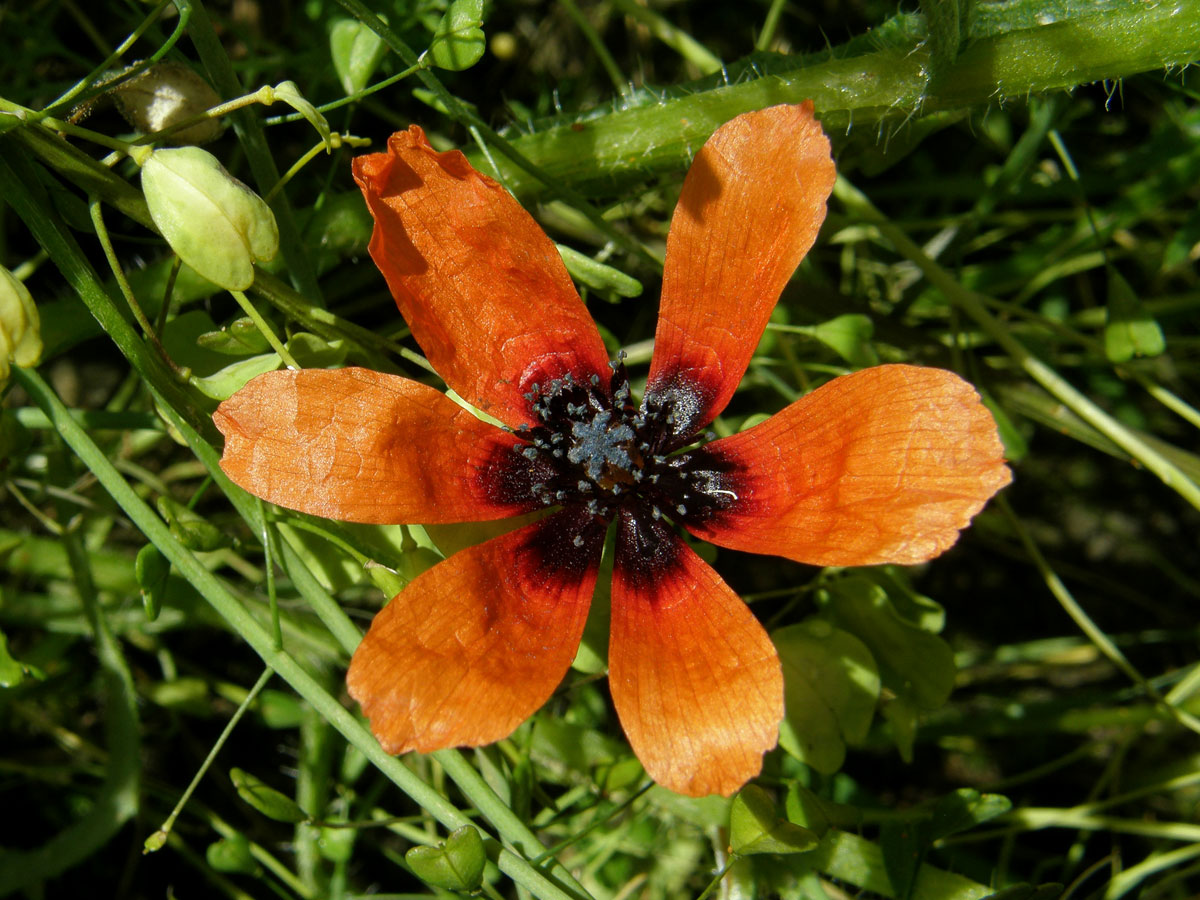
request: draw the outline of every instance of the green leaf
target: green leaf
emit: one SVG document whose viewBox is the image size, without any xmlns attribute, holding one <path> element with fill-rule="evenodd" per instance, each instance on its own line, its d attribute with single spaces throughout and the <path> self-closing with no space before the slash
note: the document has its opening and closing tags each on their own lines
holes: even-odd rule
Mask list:
<svg viewBox="0 0 1200 900">
<path fill-rule="evenodd" d="M 885 869 L 895 897 L 899 900 L 909 900 L 928 845 L 928 840 L 924 833 L 923 822 L 910 821 L 895 823 L 885 823 L 881 829 L 880 842 Z"/>
<path fill-rule="evenodd" d="M 612 267 L 598 261 L 565 245 L 557 244 L 556 246 L 568 271 L 574 280 L 594 290 L 615 294 L 620 297 L 637 297 L 644 291 L 641 282 Z"/>
<path fill-rule="evenodd" d="M 343 340 L 337 339 L 330 341 L 308 332 L 297 332 L 290 337 L 285 346 L 294 359 L 304 368 L 328 368 L 339 367 L 346 361 L 347 349 Z"/>
<path fill-rule="evenodd" d="M 405 855 L 405 859 L 416 876 L 429 885 L 457 892 L 472 892 L 480 889 L 486 858 L 482 837 L 474 826 L 465 825 L 451 833 L 443 843 L 433 847 L 412 847 Z"/>
<path fill-rule="evenodd" d="M 227 326 L 221 329 L 202 333 L 196 337 L 196 342 L 204 349 L 224 355 L 241 357 L 262 354 L 268 350 L 270 345 L 266 337 L 249 317 L 241 317 L 233 321 Z"/>
<path fill-rule="evenodd" d="M 985 391 L 981 390 L 982 401 L 995 420 L 998 432 L 1002 442 L 1006 459 L 1011 463 L 1019 462 L 1027 456 L 1029 451 L 1028 443 L 1012 418 L 1004 407 L 993 397 Z"/>
<path fill-rule="evenodd" d="M 333 22 L 329 34 L 331 56 L 335 71 L 343 89 L 347 95 L 355 94 L 365 87 L 382 60 L 388 49 L 381 38 L 364 24 L 355 19 L 340 18 Z"/>
<path fill-rule="evenodd" d="M 159 706 L 200 717 L 209 717 L 212 713 L 208 685 L 204 679 L 197 677 L 180 677 L 167 681 L 154 682 L 144 690 L 149 700 Z"/>
<path fill-rule="evenodd" d="M 1107 321 L 1104 331 L 1105 354 L 1110 362 L 1118 363 L 1127 362 L 1135 356 L 1155 357 L 1162 354 L 1166 349 L 1164 336 L 1158 323 L 1143 306 L 1132 287 L 1116 269 L 1108 267 L 1108 288 Z"/>
<path fill-rule="evenodd" d="M 913 759 L 913 750 L 919 714 L 915 705 L 907 697 L 894 697 L 881 704 L 880 708 L 881 716 L 891 725 L 892 738 L 904 763 L 911 763 Z"/>
<path fill-rule="evenodd" d="M 352 856 L 357 832 L 355 828 L 331 828 L 327 827 L 321 829 L 317 842 L 320 853 L 323 858 L 336 863 L 348 863 Z"/>
<path fill-rule="evenodd" d="M 913 625 L 925 631 L 936 634 L 943 630 L 945 623 L 945 608 L 928 596 L 919 593 L 912 587 L 907 571 L 903 566 L 886 565 L 864 570 L 862 574 L 883 588 L 898 615 Z"/>
<path fill-rule="evenodd" d="M 861 314 L 846 314 L 813 326 L 794 326 L 796 331 L 809 335 L 827 346 L 853 366 L 861 368 L 878 365 L 879 358 L 871 342 L 873 334 L 873 324 L 870 318 Z"/>
<path fill-rule="evenodd" d="M 829 609 L 836 624 L 857 636 L 869 649 L 877 664 L 884 684 L 900 697 L 909 697 L 919 708 L 934 709 L 945 703 L 953 687 L 956 672 L 952 650 L 944 640 L 914 625 L 899 614 L 884 589 L 861 574 L 836 580 L 829 588 Z"/>
<path fill-rule="evenodd" d="M 231 874 L 253 874 L 259 869 L 251 853 L 249 841 L 244 834 L 237 832 L 230 837 L 221 839 L 208 845 L 205 854 L 208 865 L 216 871 Z"/>
<path fill-rule="evenodd" d="M 240 798 L 268 818 L 282 822 L 295 824 L 310 820 L 308 814 L 297 804 L 287 796 L 269 786 L 255 776 L 238 768 L 232 768 L 230 772 L 230 778 Z"/>
<path fill-rule="evenodd" d="M 435 66 L 452 71 L 464 70 L 475 64 L 483 55 L 486 45 L 482 24 L 483 0 L 453 0 L 437 27 L 428 51 Z"/>
<path fill-rule="evenodd" d="M 18 685 L 25 679 L 26 669 L 22 664 L 11 656 L 7 648 L 7 638 L 3 631 L 0 631 L 0 688 L 10 688 Z"/>
<path fill-rule="evenodd" d="M 1168 240 L 1163 252 L 1163 268 L 1168 269 L 1194 263 L 1200 256 L 1200 207 L 1191 211 Z"/>
<path fill-rule="evenodd" d="M 277 369 L 283 364 L 278 354 L 272 352 L 238 361 L 229 365 L 206 377 L 192 377 L 189 382 L 206 396 L 216 400 L 225 400 L 256 376 Z"/>
<path fill-rule="evenodd" d="M 797 782 L 789 784 L 785 804 L 785 808 L 788 821 L 812 831 L 818 838 L 823 837 L 830 827 L 830 822 L 824 808 L 825 801 Z"/>
<path fill-rule="evenodd" d="M 305 717 L 305 708 L 298 698 L 292 693 L 267 688 L 260 693 L 257 701 L 258 711 L 267 727 L 274 729 L 292 729 L 300 726 Z"/>
<path fill-rule="evenodd" d="M 173 536 L 184 546 L 193 551 L 213 551 L 229 545 L 229 537 L 225 532 L 192 510 L 164 494 L 158 498 L 157 505 L 160 514 L 167 523 Z"/>
<path fill-rule="evenodd" d="M 274 100 L 279 100 L 290 106 L 304 117 L 317 131 L 325 145 L 327 153 L 332 153 L 335 148 L 331 139 L 331 130 L 327 121 L 311 102 L 304 98 L 294 81 L 286 80 L 273 87 L 271 91 Z"/>
<path fill-rule="evenodd" d="M 787 854 L 805 852 L 817 846 L 819 839 L 815 833 L 778 816 L 773 802 L 763 789 L 755 785 L 748 785 L 734 797 L 730 811 L 729 838 L 732 852 L 738 855 L 747 855 L 765 853 Z"/>
<path fill-rule="evenodd" d="M 162 333 L 162 342 L 169 355 L 180 367 L 188 369 L 193 376 L 207 376 L 230 364 L 229 355 L 217 352 L 203 345 L 200 340 L 202 336 L 216 331 L 216 326 L 210 315 L 202 309 L 193 309 L 179 315 L 167 322 Z M 182 271 L 190 271 L 185 267 Z"/>
<path fill-rule="evenodd" d="M 938 800 L 931 813 L 929 835 L 930 840 L 937 840 L 974 827 L 986 821 L 1009 811 L 1012 805 L 1008 798 L 997 794 L 986 794 L 970 788 L 961 788 Z"/>
<path fill-rule="evenodd" d="M 135 559 L 135 577 L 138 583 L 147 620 L 152 622 L 156 620 L 161 609 L 171 565 L 153 544 L 146 544 L 138 553 Z"/>
<path fill-rule="evenodd" d="M 846 744 L 863 741 L 869 727 L 880 690 L 879 676 L 871 653 L 860 640 L 823 619 L 814 618 L 802 623 L 777 630 L 771 636 L 781 659 L 785 684 L 785 717 L 780 727 L 780 745 L 789 753 L 822 773 L 831 774 L 839 769 L 844 759 Z"/>
</svg>

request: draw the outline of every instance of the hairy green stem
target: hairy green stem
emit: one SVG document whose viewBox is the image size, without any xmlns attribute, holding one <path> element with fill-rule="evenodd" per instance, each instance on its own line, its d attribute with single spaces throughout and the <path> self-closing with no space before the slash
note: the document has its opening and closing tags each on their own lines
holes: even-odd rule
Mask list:
<svg viewBox="0 0 1200 900">
<path fill-rule="evenodd" d="M 638 98 L 617 102 L 611 112 L 564 121 L 511 140 L 511 147 L 547 176 L 588 193 L 609 192 L 630 181 L 682 169 L 717 126 L 743 112 L 775 104 L 812 100 L 826 129 L 838 141 L 862 132 L 872 141 L 908 121 L 930 113 L 981 106 L 1101 80 L 1114 80 L 1143 71 L 1183 66 L 1200 59 L 1200 3 L 1192 1 L 1175 3 L 1108 2 L 1100 12 L 1094 3 L 1071 3 L 1057 22 L 1001 31 L 1007 24 L 1025 24 L 1017 16 L 1021 4 L 1003 4 L 1013 11 L 1011 21 L 997 20 L 988 26 L 994 31 L 966 44 L 955 60 L 935 76 L 922 20 L 911 16 L 896 24 L 892 38 L 886 25 L 867 36 L 885 46 L 852 56 L 841 48 L 815 58 L 780 57 L 732 67 L 732 83 L 709 81 L 657 94 L 645 89 Z M 505 185 L 521 196 L 544 192 L 540 182 L 508 162 L 500 165 Z"/>
</svg>

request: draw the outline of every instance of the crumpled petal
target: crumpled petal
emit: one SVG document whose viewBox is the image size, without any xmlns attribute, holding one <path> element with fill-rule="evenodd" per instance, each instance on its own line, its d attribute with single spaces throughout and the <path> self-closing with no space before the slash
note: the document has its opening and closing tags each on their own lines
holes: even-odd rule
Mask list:
<svg viewBox="0 0 1200 900">
<path fill-rule="evenodd" d="M 582 383 L 597 374 L 608 383 L 608 357 L 593 320 L 574 288 L 555 246 L 521 205 L 496 182 L 473 169 L 460 151 L 435 152 L 418 126 L 390 137 L 387 152 L 355 157 L 352 169 L 376 222 L 369 251 L 386 278 L 402 314 L 433 367 L 460 396 L 512 427 L 536 421 L 524 396 L 534 383 L 545 384 L 568 373 Z"/>
<path fill-rule="evenodd" d="M 677 417 L 675 432 L 683 438 L 695 433 L 725 408 L 747 366 L 782 289 L 816 238 L 836 176 L 828 140 L 815 119 L 811 101 L 795 106 L 777 106 L 740 115 L 717 130 L 698 153 L 686 177 L 668 237 L 660 313 L 646 394 L 647 402 L 673 400 Z"/>
<path fill-rule="evenodd" d="M 950 371 L 906 365 L 877 366 L 834 379 L 752 429 L 712 443 L 694 452 L 707 456 L 712 469 L 729 470 L 721 486 L 739 495 L 735 504 L 703 521 L 686 523 L 692 534 L 724 547 L 776 555 L 819 566 L 852 566 L 888 563 L 911 564 L 928 560 L 947 550 L 986 501 L 1012 480 L 993 418 L 970 385 Z"/>
<path fill-rule="evenodd" d="M 514 493 L 501 494 L 492 473 L 501 467 L 517 440 L 471 414 L 437 390 L 413 381 L 360 368 L 281 370 L 259 375 L 218 407 L 213 420 L 226 439 L 221 466 L 231 480 L 253 494 L 278 505 L 327 518 L 374 524 L 463 522 L 496 519 L 529 511 L 539 504 Z"/>
<path fill-rule="evenodd" d="M 456 554 L 419 576 L 378 614 L 353 657 L 347 676 L 348 692 L 360 703 L 380 744 L 390 753 L 425 752 L 455 746 L 480 746 L 506 737 L 545 702 L 564 676 L 577 650 L 592 594 L 605 533 L 603 524 L 577 512 L 565 511 Z"/>
<path fill-rule="evenodd" d="M 620 520 L 613 578 L 609 685 L 619 718 L 635 753 L 655 782 L 685 795 L 732 794 L 761 770 L 763 753 L 775 746 L 783 713 L 783 684 L 779 658 L 766 632 L 741 599 L 664 522 L 625 513 Z"/>
</svg>

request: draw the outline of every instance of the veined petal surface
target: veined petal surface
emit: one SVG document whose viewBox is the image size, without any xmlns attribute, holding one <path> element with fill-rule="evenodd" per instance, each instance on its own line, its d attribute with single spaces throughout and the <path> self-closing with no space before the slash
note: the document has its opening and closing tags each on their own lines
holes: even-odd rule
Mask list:
<svg viewBox="0 0 1200 900">
<path fill-rule="evenodd" d="M 434 368 L 456 392 L 481 409 L 512 426 L 535 421 L 524 396 L 535 382 L 543 384 L 569 373 L 582 383 L 595 373 L 608 382 L 608 357 L 595 325 L 574 288 L 557 249 L 525 209 L 496 182 L 473 169 L 460 151 L 435 152 L 418 126 L 390 137 L 387 152 L 356 157 L 352 169 L 375 221 L 369 252 L 385 277 L 402 314 Z"/>
<path fill-rule="evenodd" d="M 455 746 L 480 746 L 506 737 L 545 702 L 564 676 L 577 650 L 594 587 L 605 528 L 590 517 L 564 511 L 526 527 L 461 551 L 418 577 L 377 615 L 352 660 L 346 679 L 350 695 L 360 703 L 378 740 L 389 753 L 424 752 Z"/>
<path fill-rule="evenodd" d="M 494 475 L 503 456 L 517 443 L 511 435 L 479 419 L 435 389 L 404 378 L 353 367 L 339 370 L 278 370 L 258 376 L 218 407 L 213 420 L 226 439 L 221 467 L 236 484 L 269 502 L 321 517 L 372 524 L 441 523 L 495 519 L 528 511 L 535 504 L 515 502 L 511 495 L 499 496 Z"/>
<path fill-rule="evenodd" d="M 725 486 L 737 494 L 737 501 L 705 522 L 687 522 L 689 531 L 720 546 L 785 557 L 820 566 L 851 566 L 887 563 L 912 564 L 928 560 L 947 550 L 986 501 L 1011 480 L 994 420 L 971 386 L 949 370 L 904 365 L 884 365 L 834 379 L 754 428 L 707 445 L 696 453 L 709 455 L 714 468 L 731 470 Z"/>
<path fill-rule="evenodd" d="M 725 582 L 660 520 L 624 514 L 619 522 L 613 582 L 609 681 L 614 704 L 635 753 L 655 782 L 685 795 L 731 794 L 760 772 L 763 754 L 775 745 L 784 710 L 781 666 L 773 644 L 753 614 Z"/>
<path fill-rule="evenodd" d="M 836 175 L 828 141 L 814 117 L 811 101 L 797 106 L 778 106 L 740 115 L 717 130 L 698 153 L 686 177 L 668 236 L 660 313 L 646 395 L 649 401 L 673 399 L 681 437 L 692 434 L 723 410 L 739 382 L 785 284 L 816 239 Z"/>
</svg>

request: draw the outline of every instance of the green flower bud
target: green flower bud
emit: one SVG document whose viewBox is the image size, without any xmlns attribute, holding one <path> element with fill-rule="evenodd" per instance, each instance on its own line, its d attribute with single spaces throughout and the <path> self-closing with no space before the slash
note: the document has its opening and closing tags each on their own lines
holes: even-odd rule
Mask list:
<svg viewBox="0 0 1200 900">
<path fill-rule="evenodd" d="M 23 283 L 4 267 L 0 266 L 0 384 L 6 381 L 13 365 L 24 368 L 36 365 L 42 354 L 43 346 L 40 334 L 40 322 L 37 310 L 31 295 Z"/>
<path fill-rule="evenodd" d="M 159 62 L 115 90 L 115 97 L 119 111 L 134 128 L 144 133 L 160 131 L 201 114 L 220 103 L 220 98 L 203 78 L 187 66 L 172 62 Z M 169 142 L 180 145 L 208 143 L 219 136 L 224 128 L 222 119 L 213 118 L 199 121 L 170 135 Z"/>
<path fill-rule="evenodd" d="M 279 237 L 274 216 L 267 204 L 244 184 L 229 174 L 212 154 L 195 147 L 156 150 L 142 161 L 142 186 L 153 221 L 178 256 L 202 276 L 227 290 L 245 290 L 254 280 L 253 263 L 272 259 L 278 251 Z"/>
</svg>

